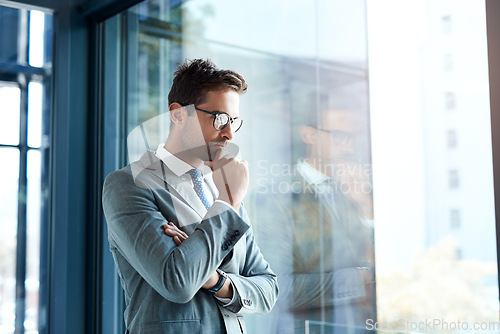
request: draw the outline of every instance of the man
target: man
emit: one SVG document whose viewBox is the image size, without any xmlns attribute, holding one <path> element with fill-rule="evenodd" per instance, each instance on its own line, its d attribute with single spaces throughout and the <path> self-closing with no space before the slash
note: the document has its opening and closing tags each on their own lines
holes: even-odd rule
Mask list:
<svg viewBox="0 0 500 334">
<path fill-rule="evenodd" d="M 242 313 L 269 313 L 277 298 L 278 290 L 276 277 L 256 246 L 252 230 L 242 202 L 248 187 L 248 164 L 226 154 L 234 134 L 242 124 L 239 115 L 239 96 L 246 91 L 247 85 L 243 77 L 236 72 L 218 69 L 211 61 L 197 59 L 178 66 L 169 97 L 171 131 L 164 145 L 160 145 L 156 153 L 146 152 L 141 159 L 109 175 L 106 179 L 103 190 L 103 206 L 108 226 L 108 238 L 126 298 L 125 322 L 129 333 L 246 333 Z"/>
<path fill-rule="evenodd" d="M 303 141 L 307 146 L 307 156 L 297 162 L 298 178 L 303 186 L 302 190 L 293 196 L 294 207 L 292 211 L 294 218 L 293 232 L 294 248 L 294 282 L 293 309 L 296 318 L 320 321 L 326 324 L 315 323 L 310 324 L 319 330 L 323 325 L 325 333 L 356 333 L 365 332 L 365 320 L 375 318 L 374 289 L 373 226 L 373 210 L 370 175 L 361 161 L 366 161 L 354 142 L 359 132 L 360 119 L 352 112 L 327 107 L 320 114 L 317 123 L 299 127 L 299 133 Z M 316 293 L 311 293 L 311 285 L 317 285 Z"/>
<path fill-rule="evenodd" d="M 276 308 L 271 316 L 275 319 L 276 333 L 364 333 L 366 319 L 375 319 L 374 287 L 373 230 L 372 224 L 373 214 L 370 177 L 361 161 L 367 159 L 358 149 L 355 140 L 359 130 L 359 119 L 351 112 L 328 107 L 319 112 L 312 110 L 307 122 L 298 128 L 298 134 L 308 150 L 305 156 L 298 160 L 290 186 L 290 192 L 276 196 L 274 201 L 266 201 L 271 207 L 267 209 L 273 213 L 274 224 L 259 227 L 262 250 L 280 278 L 281 295 Z M 259 203 L 261 210 L 266 211 L 265 203 Z M 264 235 L 273 235 L 272 241 Z"/>
</svg>

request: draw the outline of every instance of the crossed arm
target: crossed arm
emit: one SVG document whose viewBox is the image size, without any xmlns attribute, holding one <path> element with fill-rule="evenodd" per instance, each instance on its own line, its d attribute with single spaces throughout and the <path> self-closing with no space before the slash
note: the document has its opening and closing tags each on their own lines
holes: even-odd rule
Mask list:
<svg viewBox="0 0 500 334">
<path fill-rule="evenodd" d="M 103 207 L 106 217 L 110 247 L 116 249 L 143 279 L 164 298 L 174 303 L 188 303 L 202 286 L 213 287 L 219 279 L 215 271 L 234 246 L 223 246 L 229 237 L 234 238 L 232 245 L 236 244 L 240 238 L 246 238 L 246 251 L 243 261 L 239 266 L 239 272 L 227 273 L 231 281 L 227 288 L 233 286 L 242 298 L 254 301 L 251 306 L 245 304 L 229 308 L 234 313 L 268 313 L 276 302 L 278 291 L 276 276 L 271 270 L 256 245 L 249 223 L 223 204 L 216 203 L 209 210 L 211 214 L 199 224 L 189 237 L 177 231 L 174 239 L 165 237 L 165 231 L 159 228 L 176 217 L 169 194 L 165 189 L 157 188 L 154 184 L 138 187 L 128 171 L 119 171 L 110 174 L 105 181 L 103 192 Z M 136 278 L 134 273 L 128 273 L 124 278 L 127 286 L 127 281 L 134 282 Z M 231 290 L 223 289 L 221 296 L 232 296 Z M 133 295 L 135 290 L 125 290 L 126 294 Z M 156 182 L 155 176 L 149 180 Z"/>
<path fill-rule="evenodd" d="M 188 235 L 171 222 L 167 223 L 169 224 L 165 224 L 161 227 L 164 229 L 165 234 L 171 237 L 177 246 L 180 246 L 184 240 L 188 239 Z M 223 298 L 227 298 L 232 299 L 233 295 L 233 289 L 232 284 L 230 278 L 225 281 L 223 286 L 215 295 L 216 297 Z M 219 272 L 215 271 L 206 283 L 201 287 L 205 289 L 210 289 L 214 287 L 217 283 L 220 277 Z"/>
</svg>

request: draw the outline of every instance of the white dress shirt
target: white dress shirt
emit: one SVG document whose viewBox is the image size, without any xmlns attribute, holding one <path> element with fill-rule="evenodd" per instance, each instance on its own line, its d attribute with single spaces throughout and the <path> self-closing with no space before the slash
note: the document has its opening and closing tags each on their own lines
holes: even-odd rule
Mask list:
<svg viewBox="0 0 500 334">
<path fill-rule="evenodd" d="M 160 144 L 155 153 L 158 158 L 175 174 L 190 184 L 194 189 L 194 184 L 189 172 L 193 167 L 177 157 L 164 148 L 164 144 Z M 215 198 L 219 195 L 216 193 L 212 193 L 211 188 L 206 180 L 210 180 L 213 185 L 213 174 L 211 168 L 205 165 L 198 167 L 201 172 L 203 179 L 203 190 L 208 201 L 212 206 Z M 225 305 L 223 306 L 229 306 L 235 304 L 240 299 L 239 295 L 232 282 L 233 290 L 233 299 L 215 297 Z M 215 200 L 217 202 L 222 203 L 234 210 L 234 208 L 227 202 L 220 200 Z"/>
</svg>

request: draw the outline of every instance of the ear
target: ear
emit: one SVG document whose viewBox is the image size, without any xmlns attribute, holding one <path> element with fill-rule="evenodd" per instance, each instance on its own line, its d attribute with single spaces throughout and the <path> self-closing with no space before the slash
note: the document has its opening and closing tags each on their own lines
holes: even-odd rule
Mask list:
<svg viewBox="0 0 500 334">
<path fill-rule="evenodd" d="M 317 130 L 309 126 L 300 126 L 298 129 L 299 134 L 303 142 L 309 145 L 312 145 L 317 144 L 317 139 L 318 141 L 317 134 Z"/>
<path fill-rule="evenodd" d="M 171 104 L 170 103 L 169 109 L 171 122 L 177 126 L 178 126 L 182 127 L 185 123 L 187 118 L 187 112 L 185 108 L 180 104 L 176 102 L 175 102 Z"/>
</svg>

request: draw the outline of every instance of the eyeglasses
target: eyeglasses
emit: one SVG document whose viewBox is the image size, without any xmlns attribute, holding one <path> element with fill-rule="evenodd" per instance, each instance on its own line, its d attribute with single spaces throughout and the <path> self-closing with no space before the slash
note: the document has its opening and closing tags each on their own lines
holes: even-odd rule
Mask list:
<svg viewBox="0 0 500 334">
<path fill-rule="evenodd" d="M 328 130 L 317 128 L 315 129 L 328 133 L 332 136 L 335 145 L 343 145 L 348 144 L 351 140 L 353 135 L 350 133 L 339 130 Z"/>
<path fill-rule="evenodd" d="M 224 129 L 231 121 L 231 130 L 233 133 L 238 131 L 241 127 L 243 122 L 243 120 L 237 117 L 233 118 L 230 117 L 227 113 L 221 112 L 213 112 L 202 109 L 195 107 L 194 107 L 196 110 L 201 111 L 205 113 L 213 115 L 214 117 L 213 125 L 216 130 L 220 130 Z M 182 105 L 185 106 L 187 105 Z"/>
</svg>

